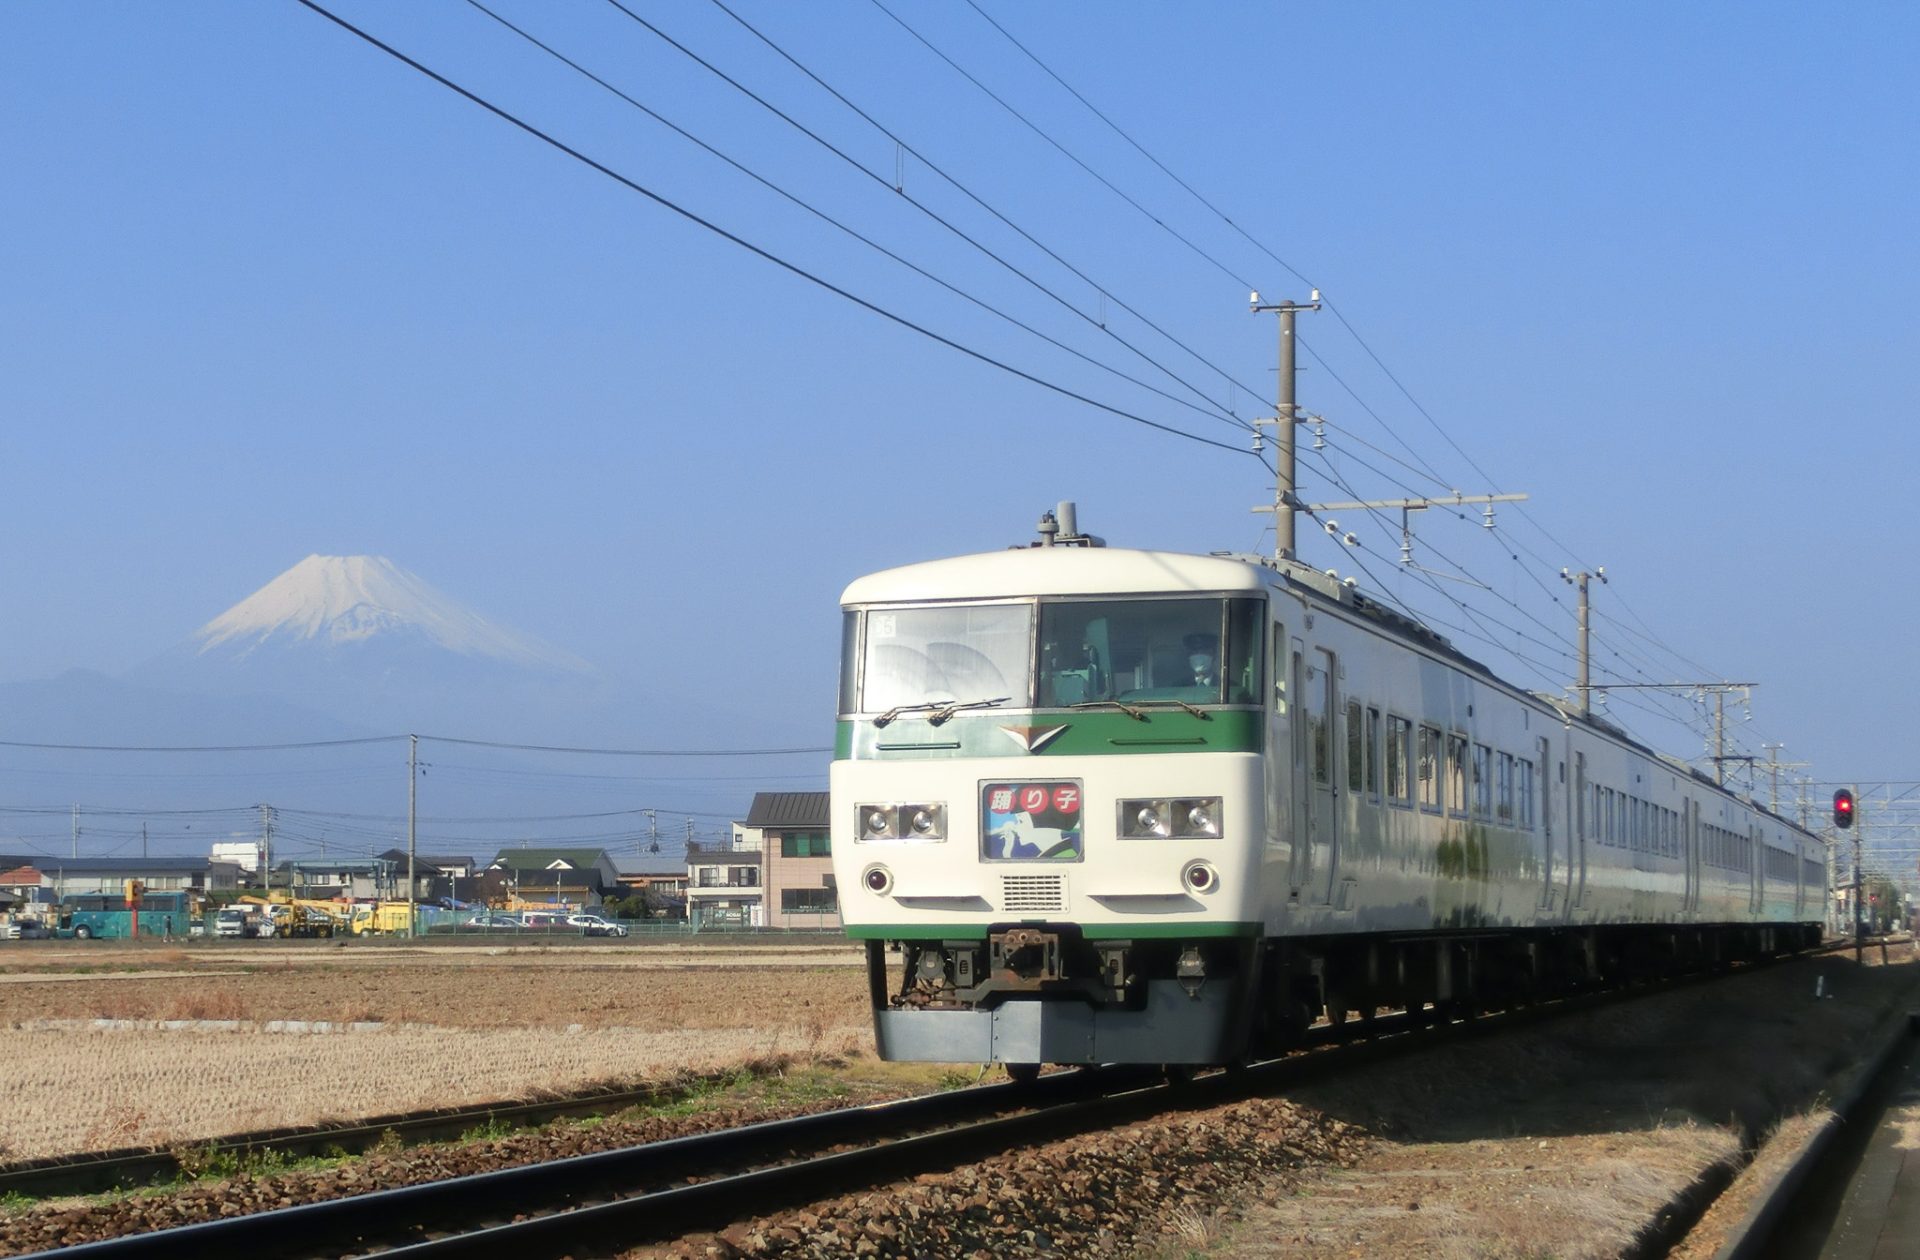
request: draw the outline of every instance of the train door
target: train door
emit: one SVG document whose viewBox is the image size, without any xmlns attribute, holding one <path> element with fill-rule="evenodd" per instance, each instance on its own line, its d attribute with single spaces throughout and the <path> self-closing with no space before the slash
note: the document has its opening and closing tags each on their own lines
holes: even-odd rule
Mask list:
<svg viewBox="0 0 1920 1260">
<path fill-rule="evenodd" d="M 1309 830 L 1316 876 L 1311 883 L 1311 899 L 1318 903 L 1330 903 L 1339 860 L 1341 810 L 1337 809 L 1334 760 L 1338 744 L 1334 719 L 1339 710 L 1338 681 L 1335 655 L 1329 649 L 1315 648 L 1308 689 L 1309 721 L 1313 739 L 1311 774 L 1312 786 L 1309 804 Z"/>
<path fill-rule="evenodd" d="M 1300 708 L 1293 730 L 1295 816 L 1293 830 L 1293 861 L 1291 883 L 1296 893 L 1313 903 L 1326 903 L 1332 874 L 1331 867 L 1334 822 L 1332 768 L 1333 735 L 1331 723 L 1334 710 L 1331 653 L 1317 647 L 1310 652 L 1296 639 L 1291 659 L 1294 696 Z"/>
<path fill-rule="evenodd" d="M 1573 755 L 1574 765 L 1574 780 L 1570 794 L 1569 820 L 1570 824 L 1567 882 L 1569 909 L 1584 907 L 1585 901 L 1587 853 L 1587 842 L 1593 822 L 1588 816 L 1590 805 L 1587 787 L 1586 755 L 1576 751 Z"/>
<path fill-rule="evenodd" d="M 1538 768 L 1538 817 L 1541 830 L 1542 874 L 1543 881 L 1540 908 L 1550 913 L 1554 906 L 1555 863 L 1553 850 L 1555 835 L 1553 812 L 1555 797 L 1553 791 L 1553 765 L 1551 743 L 1548 738 L 1538 738 L 1536 742 L 1536 764 Z"/>
<path fill-rule="evenodd" d="M 1683 870 L 1683 911 L 1690 914 L 1699 908 L 1699 882 L 1696 815 L 1697 806 L 1690 800 L 1683 800 L 1680 815 L 1680 841 Z"/>
<path fill-rule="evenodd" d="M 1749 905 L 1750 913 L 1756 917 L 1763 913 L 1765 899 L 1764 848 L 1759 827 L 1750 825 L 1747 830 L 1748 838 L 1747 850 L 1750 893 Z"/>
<path fill-rule="evenodd" d="M 1294 694 L 1289 653 L 1289 642 L 1284 625 L 1276 620 L 1272 625 L 1270 677 L 1273 681 L 1274 693 L 1268 716 L 1266 795 L 1266 840 L 1269 846 L 1291 845 L 1293 834 L 1291 807 L 1294 799 L 1295 755 L 1292 744 L 1290 698 Z"/>
</svg>

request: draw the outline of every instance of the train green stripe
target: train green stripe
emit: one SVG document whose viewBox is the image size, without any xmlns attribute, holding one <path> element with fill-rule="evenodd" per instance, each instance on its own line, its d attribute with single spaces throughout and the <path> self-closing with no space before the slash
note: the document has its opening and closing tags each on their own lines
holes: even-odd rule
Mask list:
<svg viewBox="0 0 1920 1260">
<path fill-rule="evenodd" d="M 1177 924 L 1142 924 L 1078 925 L 1082 936 L 1089 940 L 1126 939 L 1252 938 L 1264 935 L 1263 925 L 1257 922 L 1230 922 L 1208 921 Z M 989 925 L 978 923 L 963 924 L 895 924 L 849 925 L 845 930 L 848 937 L 855 940 L 968 940 L 986 939 Z"/>
</svg>

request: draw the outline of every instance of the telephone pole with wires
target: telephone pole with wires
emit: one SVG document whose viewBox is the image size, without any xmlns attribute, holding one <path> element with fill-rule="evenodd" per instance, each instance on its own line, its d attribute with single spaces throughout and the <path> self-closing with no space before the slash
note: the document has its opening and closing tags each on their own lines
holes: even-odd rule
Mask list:
<svg viewBox="0 0 1920 1260">
<path fill-rule="evenodd" d="M 1324 511 L 1400 509 L 1402 516 L 1401 564 L 1413 566 L 1410 512 L 1429 508 L 1473 504 L 1484 505 L 1484 526 L 1493 528 L 1493 503 L 1526 501 L 1526 494 L 1465 495 L 1457 492 L 1441 496 L 1312 504 L 1302 503 L 1297 494 L 1297 428 L 1300 412 L 1295 400 L 1297 370 L 1295 325 L 1298 312 L 1322 309 L 1320 290 L 1312 289 L 1309 302 L 1264 303 L 1257 289 L 1249 295 L 1250 312 L 1279 314 L 1278 372 L 1275 417 L 1252 420 L 1256 453 L 1261 449 L 1263 428 L 1275 430 L 1275 495 L 1273 504 L 1254 506 L 1254 513 L 1273 512 L 1275 519 L 1275 563 L 1297 560 L 1296 513 L 1303 511 L 1316 516 Z M 1357 541 L 1352 533 L 1342 536 L 1334 522 L 1325 522 L 1327 533 L 1350 547 Z"/>
</svg>

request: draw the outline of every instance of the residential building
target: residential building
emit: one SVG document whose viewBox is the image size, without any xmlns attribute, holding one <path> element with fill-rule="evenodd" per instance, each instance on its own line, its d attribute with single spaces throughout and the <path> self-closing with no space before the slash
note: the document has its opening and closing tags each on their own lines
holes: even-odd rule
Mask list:
<svg viewBox="0 0 1920 1260">
<path fill-rule="evenodd" d="M 124 895 L 127 880 L 140 880 L 150 892 L 185 891 L 205 893 L 236 890 L 240 872 L 236 864 L 195 857 L 71 858 L 44 857 L 27 864 L 42 877 L 40 887 L 50 890 L 54 901 L 81 895 Z M 25 879 L 25 870 L 17 868 L 7 874 Z"/>
<path fill-rule="evenodd" d="M 766 902 L 765 920 L 767 927 L 837 929 L 842 926 L 830 856 L 829 835 L 829 793 L 817 792 L 767 792 L 757 793 L 741 830 L 757 834 Z"/>
<path fill-rule="evenodd" d="M 687 917 L 696 929 L 705 926 L 763 927 L 766 911 L 762 894 L 761 853 L 756 849 L 733 846 L 723 848 L 702 846 L 696 842 L 687 844 Z"/>
<path fill-rule="evenodd" d="M 585 907 L 598 907 L 609 893 L 617 896 L 623 891 L 617 867 L 604 849 L 528 848 L 503 849 L 481 874 L 479 898 L 492 902 L 547 902 Z"/>
</svg>

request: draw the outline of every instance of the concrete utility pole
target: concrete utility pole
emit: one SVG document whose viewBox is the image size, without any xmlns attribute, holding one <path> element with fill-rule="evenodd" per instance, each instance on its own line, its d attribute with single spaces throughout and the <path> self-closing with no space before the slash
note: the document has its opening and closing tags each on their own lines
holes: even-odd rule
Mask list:
<svg viewBox="0 0 1920 1260">
<path fill-rule="evenodd" d="M 1250 310 L 1254 313 L 1273 312 L 1279 314 L 1277 403 L 1275 418 L 1270 422 L 1276 429 L 1276 490 L 1274 506 L 1276 539 L 1275 560 L 1295 560 L 1296 463 L 1295 459 L 1297 414 L 1295 402 L 1296 355 L 1295 324 L 1297 313 L 1303 310 L 1319 310 L 1319 290 L 1313 290 L 1310 301 L 1304 304 L 1285 301 L 1274 304 L 1263 304 L 1257 291 L 1250 294 Z"/>
<path fill-rule="evenodd" d="M 1275 562 L 1296 561 L 1296 513 L 1303 510 L 1313 514 L 1343 510 L 1398 509 L 1402 512 L 1402 564 L 1412 565 L 1408 512 L 1438 506 L 1485 505 L 1485 526 L 1492 528 L 1492 503 L 1525 501 L 1525 494 L 1464 495 L 1457 492 L 1438 497 L 1312 504 L 1301 503 L 1297 495 L 1296 434 L 1299 412 L 1295 399 L 1296 372 L 1296 313 L 1321 309 L 1320 292 L 1315 288 L 1308 303 L 1263 303 L 1257 290 L 1249 295 L 1252 313 L 1274 312 L 1279 315 L 1278 370 L 1276 416 L 1254 421 L 1256 451 L 1260 450 L 1260 429 L 1275 429 L 1275 496 L 1273 504 L 1253 507 L 1254 512 L 1272 512 L 1275 517 Z M 1326 523 L 1328 533 L 1339 536 L 1332 522 Z M 1356 541 L 1348 534 L 1348 546 Z"/>
<path fill-rule="evenodd" d="M 410 733 L 408 815 L 408 870 L 407 874 L 408 938 L 416 936 L 416 919 L 417 915 L 415 870 L 417 827 L 417 790 L 418 768 L 417 754 L 418 736 Z"/>
<path fill-rule="evenodd" d="M 1590 610 L 1589 581 L 1597 577 L 1603 584 L 1607 583 L 1604 566 L 1598 566 L 1592 574 L 1582 571 L 1575 575 L 1564 567 L 1561 572 L 1562 579 L 1578 588 L 1578 676 L 1576 687 L 1579 703 L 1579 713 L 1583 718 L 1591 715 L 1590 653 Z"/>
<path fill-rule="evenodd" d="M 261 814 L 261 871 L 263 896 L 270 894 L 271 866 L 272 816 L 271 806 L 263 802 L 259 807 Z"/>
<path fill-rule="evenodd" d="M 1762 747 L 1768 754 L 1767 766 L 1770 776 L 1769 810 L 1777 814 L 1779 810 L 1779 775 L 1781 770 L 1788 770 L 1806 768 L 1810 763 L 1783 762 L 1778 759 L 1778 753 L 1784 749 L 1785 745 L 1781 743 L 1763 743 Z M 1805 804 L 1801 801 L 1802 826 L 1805 826 Z"/>
<path fill-rule="evenodd" d="M 1725 753 L 1724 696 L 1736 690 L 1749 699 L 1751 689 L 1759 684 L 1748 682 L 1715 681 L 1707 682 L 1642 683 L 1638 684 L 1611 683 L 1594 686 L 1592 690 L 1673 690 L 1712 694 L 1716 697 L 1715 751 L 1712 757 L 1715 767 L 1717 784 L 1724 785 L 1724 765 L 1728 762 L 1744 762 L 1751 766 L 1757 760 L 1749 755 L 1734 755 Z M 1586 611 L 1585 588 L 1582 584 L 1581 650 L 1580 683 L 1583 698 L 1582 715 L 1587 713 L 1584 699 L 1587 692 Z"/>
<path fill-rule="evenodd" d="M 71 808 L 72 823 L 71 828 L 71 858 L 78 859 L 78 854 L 79 825 L 78 820 L 78 807 L 75 803 Z"/>
<path fill-rule="evenodd" d="M 1851 789 L 1855 801 L 1853 897 L 1854 903 L 1854 934 L 1856 946 L 1856 964 L 1860 963 L 1864 932 L 1863 916 L 1865 895 L 1863 881 L 1863 810 L 1857 785 Z"/>
</svg>

